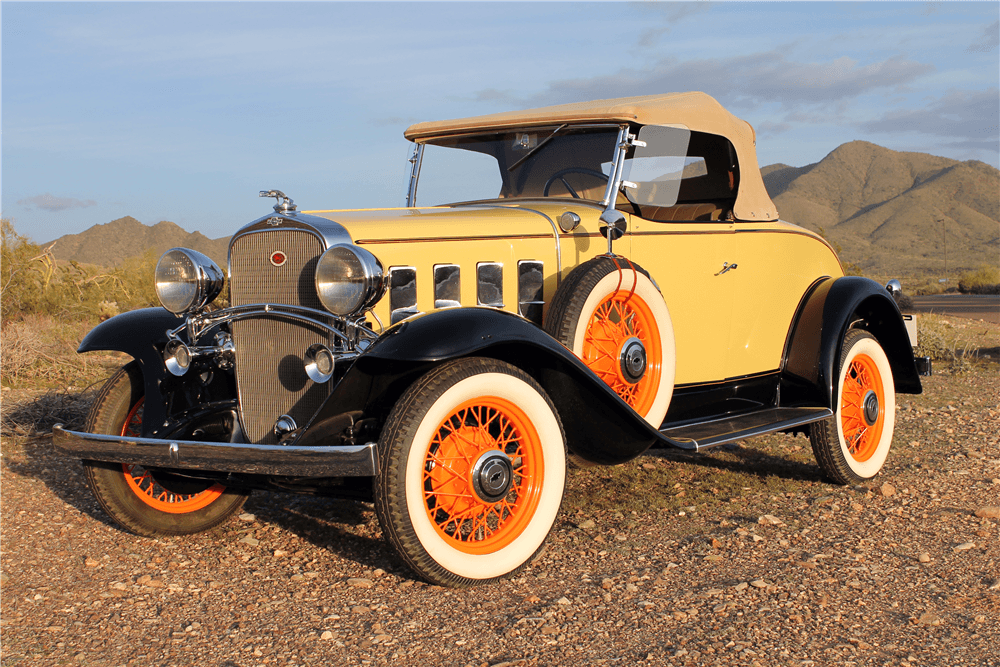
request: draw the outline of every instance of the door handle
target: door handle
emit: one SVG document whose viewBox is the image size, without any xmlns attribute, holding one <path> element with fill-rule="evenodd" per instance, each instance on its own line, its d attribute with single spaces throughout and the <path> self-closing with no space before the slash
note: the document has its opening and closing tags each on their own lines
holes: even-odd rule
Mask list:
<svg viewBox="0 0 1000 667">
<path fill-rule="evenodd" d="M 723 268 L 717 273 L 713 275 L 718 276 L 738 267 L 737 263 L 729 264 L 728 262 L 724 262 Z"/>
</svg>

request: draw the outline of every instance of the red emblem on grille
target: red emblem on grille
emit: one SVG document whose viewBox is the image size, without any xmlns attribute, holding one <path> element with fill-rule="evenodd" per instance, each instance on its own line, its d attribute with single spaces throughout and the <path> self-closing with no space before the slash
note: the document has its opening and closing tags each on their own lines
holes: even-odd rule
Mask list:
<svg viewBox="0 0 1000 667">
<path fill-rule="evenodd" d="M 274 251 L 270 256 L 270 262 L 275 266 L 279 267 L 283 265 L 287 260 L 287 256 L 281 251 Z"/>
</svg>

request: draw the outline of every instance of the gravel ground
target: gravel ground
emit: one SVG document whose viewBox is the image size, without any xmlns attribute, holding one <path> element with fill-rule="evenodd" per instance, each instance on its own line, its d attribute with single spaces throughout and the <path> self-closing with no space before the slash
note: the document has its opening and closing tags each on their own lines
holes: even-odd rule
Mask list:
<svg viewBox="0 0 1000 667">
<path fill-rule="evenodd" d="M 255 494 L 239 518 L 206 535 L 156 540 L 134 537 L 108 521 L 88 492 L 78 463 L 57 457 L 48 438 L 4 438 L 2 453 L 2 549 L 0 655 L 3 665 L 109 665 L 244 667 L 263 665 L 656 665 L 1000 665 L 1000 371 L 997 363 L 978 363 L 964 372 L 937 369 L 921 396 L 900 396 L 894 449 L 882 475 L 865 486 L 839 487 L 824 483 L 803 436 L 774 435 L 698 455 L 659 450 L 623 466 L 572 471 L 565 505 L 543 555 L 518 578 L 468 590 L 448 590 L 415 581 L 381 538 L 372 507 L 364 503 L 279 494 Z"/>
</svg>

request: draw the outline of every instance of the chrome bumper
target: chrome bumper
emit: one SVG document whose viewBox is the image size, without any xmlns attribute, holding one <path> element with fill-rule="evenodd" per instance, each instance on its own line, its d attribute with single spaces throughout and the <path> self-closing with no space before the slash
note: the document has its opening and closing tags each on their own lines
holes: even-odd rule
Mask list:
<svg viewBox="0 0 1000 667">
<path fill-rule="evenodd" d="M 330 447 L 305 447 L 188 441 L 180 440 L 126 437 L 70 431 L 58 424 L 53 427 L 53 444 L 58 449 L 80 459 L 138 464 L 147 467 L 200 470 L 252 474 L 312 477 L 355 477 L 374 476 L 378 468 L 376 444 Z"/>
</svg>

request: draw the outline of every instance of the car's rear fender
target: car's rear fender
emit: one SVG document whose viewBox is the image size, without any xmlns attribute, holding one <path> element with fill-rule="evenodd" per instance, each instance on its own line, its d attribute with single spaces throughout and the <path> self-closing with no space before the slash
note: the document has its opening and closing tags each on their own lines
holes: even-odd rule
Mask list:
<svg viewBox="0 0 1000 667">
<path fill-rule="evenodd" d="M 412 318 L 392 327 L 355 361 L 295 444 L 300 445 L 319 444 L 338 434 L 357 417 L 372 418 L 381 423 L 403 392 L 420 376 L 439 364 L 461 357 L 482 356 L 503 360 L 522 369 L 538 381 L 552 400 L 564 426 L 568 443 L 575 454 L 593 463 L 616 464 L 630 460 L 641 454 L 660 438 L 659 434 L 602 382 L 571 352 L 533 324 L 515 315 L 489 308 L 457 308 L 436 311 Z"/>
<path fill-rule="evenodd" d="M 781 406 L 820 405 L 836 409 L 835 379 L 843 338 L 849 328 L 861 328 L 871 333 L 883 347 L 892 369 L 895 388 L 898 393 L 921 393 L 922 389 L 911 346 L 900 311 L 886 289 L 869 278 L 851 276 L 834 279 L 828 277 L 816 281 L 803 297 L 787 336 L 781 370 L 780 400 Z"/>
</svg>

